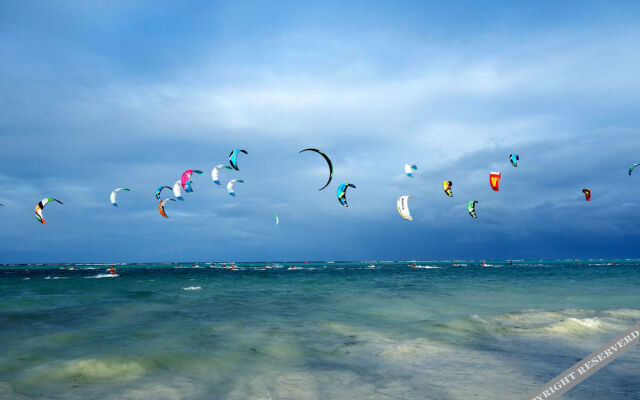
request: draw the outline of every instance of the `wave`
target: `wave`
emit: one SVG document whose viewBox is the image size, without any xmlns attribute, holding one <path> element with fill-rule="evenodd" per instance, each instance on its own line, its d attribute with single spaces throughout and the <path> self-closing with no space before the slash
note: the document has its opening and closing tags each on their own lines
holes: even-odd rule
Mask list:
<svg viewBox="0 0 640 400">
<path fill-rule="evenodd" d="M 119 275 L 117 274 L 97 274 L 99 275 L 84 277 L 87 278 L 110 278 L 119 277 Z"/>
<path fill-rule="evenodd" d="M 496 335 L 507 334 L 541 336 L 567 336 L 571 337 L 589 335 L 595 333 L 623 330 L 634 323 L 640 316 L 640 310 L 628 309 L 621 309 L 602 311 L 569 309 L 558 311 L 525 310 L 516 313 L 485 316 L 474 315 L 468 318 L 439 324 L 435 326 L 465 333 Z"/>
<path fill-rule="evenodd" d="M 181 289 L 187 291 L 200 290 L 201 288 L 201 286 L 191 286 L 189 287 L 185 287 Z"/>
</svg>

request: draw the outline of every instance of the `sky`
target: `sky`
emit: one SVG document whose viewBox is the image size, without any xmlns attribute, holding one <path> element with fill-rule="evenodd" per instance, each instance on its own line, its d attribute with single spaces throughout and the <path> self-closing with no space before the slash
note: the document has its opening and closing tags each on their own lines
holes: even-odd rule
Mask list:
<svg viewBox="0 0 640 400">
<path fill-rule="evenodd" d="M 629 258 L 640 257 L 640 174 L 628 176 L 628 168 L 640 159 L 640 3 L 634 2 L 529 2 L 325 1 L 321 2 L 99 1 L 2 1 L 0 5 L 0 188 L 0 263 L 113 262 L 189 262 L 194 261 Z M 166 206 L 168 220 L 159 215 L 154 190 L 160 185 L 172 185 L 186 169 L 201 169 L 205 174 L 193 177 L 194 192 Z M 227 164 L 230 151 L 241 148 L 249 153 L 239 155 L 239 171 L 222 170 L 223 187 L 212 183 L 210 172 L 216 164 Z M 331 156 L 335 171 L 330 187 L 318 192 L 327 180 L 328 168 L 319 154 L 297 152 L 312 146 Z M 60 199 L 65 205 L 49 204 L 44 211 L 47 226 L 35 220 L 34 206 L 45 196 Z M 407 194 L 413 221 L 402 220 L 396 209 L 396 197 Z M 345 181 L 356 185 L 347 192 L 348 208 L 336 201 L 337 186 Z M 109 193 L 118 186 L 133 190 L 118 194 L 119 209 L 109 205 Z M 233 199 L 223 185 L 230 179 L 244 179 Z M 499 193 L 489 187 L 489 172 L 502 172 Z M 477 220 L 467 215 L 466 203 L 477 199 Z M 403 175 L 404 163 L 418 164 L 414 178 Z M 453 199 L 444 195 L 442 181 L 453 180 Z M 512 152 L 521 156 L 517 169 L 507 161 Z M 582 188 L 592 189 L 592 201 L 585 202 Z M 271 210 L 280 216 L 276 227 Z"/>
</svg>

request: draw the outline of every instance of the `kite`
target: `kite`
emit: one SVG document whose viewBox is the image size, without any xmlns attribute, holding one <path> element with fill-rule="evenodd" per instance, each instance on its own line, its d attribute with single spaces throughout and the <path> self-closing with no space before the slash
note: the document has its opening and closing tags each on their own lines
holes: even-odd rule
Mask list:
<svg viewBox="0 0 640 400">
<path fill-rule="evenodd" d="M 475 209 L 475 205 L 479 202 L 474 200 L 468 202 L 468 212 L 473 218 L 477 218 L 477 215 Z"/>
<path fill-rule="evenodd" d="M 404 169 L 405 172 L 408 177 L 413 177 L 413 171 L 416 170 L 417 170 L 417 168 L 416 164 L 405 164 Z"/>
<path fill-rule="evenodd" d="M 634 164 L 630 167 L 628 173 L 630 177 L 632 173 L 632 172 L 635 168 L 636 167 L 639 165 L 640 165 L 640 163 L 636 163 Z"/>
<path fill-rule="evenodd" d="M 408 206 L 408 199 L 412 198 L 413 197 L 409 196 L 404 195 L 406 196 L 401 196 L 397 198 L 397 209 L 400 214 L 404 219 L 412 221 L 413 219 L 410 214 L 410 212 Z"/>
<path fill-rule="evenodd" d="M 44 198 L 37 204 L 35 210 L 36 218 L 43 224 L 47 224 L 45 220 L 43 218 L 43 209 L 48 202 L 55 201 L 62 205 L 64 204 L 60 201 L 56 199 L 52 198 Z"/>
<path fill-rule="evenodd" d="M 165 218 L 169 218 L 168 217 L 165 212 L 165 205 L 167 201 L 177 201 L 174 199 L 163 199 L 162 201 L 161 199 L 158 205 L 158 210 L 161 215 Z"/>
<path fill-rule="evenodd" d="M 185 191 L 189 193 L 193 191 L 191 187 L 190 180 L 192 174 L 203 174 L 203 172 L 199 170 L 188 170 L 184 171 L 181 177 L 181 183 L 182 187 Z"/>
<path fill-rule="evenodd" d="M 279 218 L 275 212 L 271 211 L 270 211 L 273 216 L 274 216 L 275 220 L 275 225 L 278 225 L 279 223 Z"/>
<path fill-rule="evenodd" d="M 301 153 L 305 151 L 311 151 L 315 152 L 319 154 L 324 158 L 328 165 L 330 174 L 329 173 L 329 178 L 325 185 L 321 188 L 318 190 L 322 190 L 327 187 L 330 183 L 332 179 L 333 173 L 333 166 L 331 161 L 329 157 L 324 153 L 317 149 L 313 148 L 307 148 L 302 150 L 298 153 Z"/>
<path fill-rule="evenodd" d="M 110 200 L 111 202 L 114 207 L 118 207 L 118 205 L 116 202 L 116 197 L 118 192 L 122 190 L 126 191 L 130 191 L 130 189 L 126 188 L 117 188 L 111 192 L 110 196 Z"/>
<path fill-rule="evenodd" d="M 510 161 L 513 166 L 513 167 L 517 167 L 518 165 L 517 166 L 519 159 L 519 155 L 517 154 L 511 154 L 509 157 Z"/>
<path fill-rule="evenodd" d="M 591 199 L 591 190 L 587 188 L 585 188 L 581 191 L 585 194 L 585 197 L 586 201 L 590 201 Z"/>
<path fill-rule="evenodd" d="M 166 188 L 167 189 L 171 190 L 172 188 L 168 186 L 166 186 L 162 185 L 158 187 L 155 194 L 157 200 L 160 200 L 160 197 L 162 190 Z"/>
<path fill-rule="evenodd" d="M 355 190 L 356 186 L 355 185 L 348 183 L 343 183 L 338 187 L 337 194 L 338 200 L 344 207 L 348 207 L 348 205 L 346 199 L 346 192 L 348 187 L 353 187 Z"/>
<path fill-rule="evenodd" d="M 220 165 L 216 165 L 212 170 L 211 174 L 213 182 L 218 185 L 221 185 L 219 178 L 219 170 L 223 168 L 231 170 L 232 168 L 228 166 Z"/>
<path fill-rule="evenodd" d="M 443 187 L 444 191 L 449 197 L 453 197 L 452 190 L 452 181 L 444 181 L 443 183 Z"/>
<path fill-rule="evenodd" d="M 490 175 L 490 182 L 491 188 L 495 191 L 499 191 L 499 181 L 501 177 L 501 173 L 499 172 L 491 172 Z"/>
<path fill-rule="evenodd" d="M 245 153 L 243 154 L 247 154 L 249 153 L 245 150 L 241 149 L 236 149 L 231 152 L 229 156 L 229 161 L 232 168 L 236 170 L 240 170 L 239 169 L 237 165 L 237 157 L 240 152 Z"/>
<path fill-rule="evenodd" d="M 239 179 L 233 179 L 227 183 L 227 189 L 228 193 L 232 196 L 235 196 L 234 186 L 236 182 L 239 183 L 244 183 L 244 181 Z"/>
<path fill-rule="evenodd" d="M 179 200 L 183 201 L 185 199 L 182 197 L 181 190 L 181 183 L 178 179 L 174 185 L 173 188 L 173 192 L 175 197 Z"/>
</svg>

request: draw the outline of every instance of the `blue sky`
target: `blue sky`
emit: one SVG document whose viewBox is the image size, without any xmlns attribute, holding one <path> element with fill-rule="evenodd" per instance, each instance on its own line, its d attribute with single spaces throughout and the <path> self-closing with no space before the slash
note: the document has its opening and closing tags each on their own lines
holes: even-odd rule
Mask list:
<svg viewBox="0 0 640 400">
<path fill-rule="evenodd" d="M 640 176 L 626 176 L 630 164 L 640 161 L 640 25 L 640 4 L 629 2 L 359 2 L 176 2 L 49 2 L 7 1 L 0 3 L 0 132 L 0 203 L 0 263 L 228 260 L 285 260 L 640 257 Z M 205 174 L 194 178 L 194 191 L 184 202 L 167 204 L 168 220 L 159 217 L 154 191 L 159 184 L 171 185 L 189 168 L 205 170 Z M 211 167 L 225 162 L 233 148 L 245 148 L 250 154 L 240 156 L 240 171 L 223 171 L 226 179 L 245 179 L 233 199 L 210 179 Z M 319 193 L 326 179 L 326 167 L 320 156 L 297 152 L 306 147 L 320 148 L 332 158 L 335 168 L 333 183 Z M 39 200 L 52 195 L 66 204 L 52 204 L 45 209 L 46 227 L 36 222 L 32 211 Z M 408 194 L 414 222 L 404 221 L 396 212 L 395 199 Z M 349 209 L 336 200 L 336 187 L 345 180 L 358 186 L 348 192 Z M 487 175 L 494 170 L 502 171 L 501 192 L 491 192 Z M 109 192 L 122 185 L 134 191 L 120 194 L 118 210 L 108 203 Z M 419 168 L 413 180 L 403 175 L 403 164 L 414 161 Z M 468 200 L 478 200 L 476 221 L 465 212 Z M 445 197 L 441 181 L 452 179 L 454 198 Z M 507 160 L 510 153 L 520 153 L 520 166 L 514 169 Z M 585 203 L 581 189 L 591 187 L 593 200 Z M 275 228 L 270 210 L 278 212 L 281 223 Z"/>
</svg>

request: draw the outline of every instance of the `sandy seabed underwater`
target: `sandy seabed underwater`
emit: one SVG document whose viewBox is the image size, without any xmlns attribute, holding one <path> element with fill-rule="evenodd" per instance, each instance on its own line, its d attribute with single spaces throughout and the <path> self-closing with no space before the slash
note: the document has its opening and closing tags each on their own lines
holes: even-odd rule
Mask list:
<svg viewBox="0 0 640 400">
<path fill-rule="evenodd" d="M 61 266 L 0 266 L 0 399 L 337 399 L 520 399 L 640 320 L 640 261 L 579 261 L 572 261 L 490 262 L 484 268 L 477 262 L 418 262 L 415 269 L 406 262 L 307 263 L 293 270 L 286 269 L 292 263 L 238 263 L 233 271 L 219 263 L 197 263 L 188 267 L 171 264 L 118 265 L 118 277 L 107 274 L 105 265 L 76 265 L 72 271 Z M 568 399 L 640 399 L 640 348 L 632 349 L 562 397 Z"/>
</svg>

